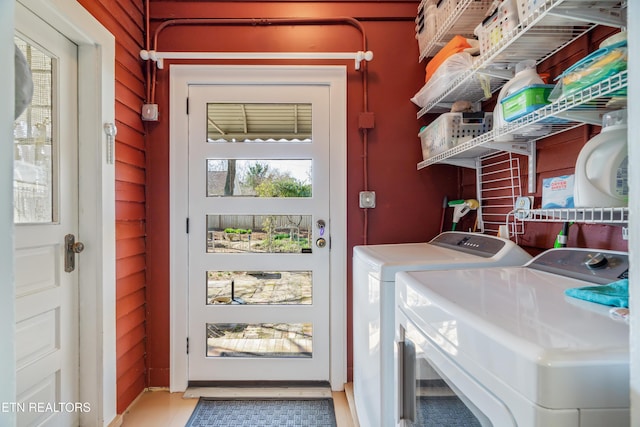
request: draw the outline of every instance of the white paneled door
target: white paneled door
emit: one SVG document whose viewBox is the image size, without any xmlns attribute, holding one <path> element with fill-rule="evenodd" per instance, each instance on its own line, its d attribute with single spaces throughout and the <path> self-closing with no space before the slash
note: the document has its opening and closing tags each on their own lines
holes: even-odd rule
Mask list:
<svg viewBox="0 0 640 427">
<path fill-rule="evenodd" d="M 78 373 L 79 356 L 78 309 L 78 255 L 71 250 L 70 257 L 65 257 L 67 245 L 78 253 L 82 247 L 64 244 L 66 235 L 78 237 L 77 46 L 17 3 L 16 8 L 16 44 L 22 51 L 31 67 L 34 84 L 34 95 L 31 105 L 14 123 L 14 206 L 15 240 L 17 398 L 16 403 L 18 426 L 77 426 L 79 412 L 90 408 L 79 408 Z"/>
<path fill-rule="evenodd" d="M 230 85 L 189 85 L 189 141 L 183 148 L 188 151 L 188 192 L 189 324 L 188 353 L 190 381 L 329 380 L 330 282 L 330 224 L 329 187 L 330 89 L 328 85 L 253 85 L 234 84 Z"/>
</svg>

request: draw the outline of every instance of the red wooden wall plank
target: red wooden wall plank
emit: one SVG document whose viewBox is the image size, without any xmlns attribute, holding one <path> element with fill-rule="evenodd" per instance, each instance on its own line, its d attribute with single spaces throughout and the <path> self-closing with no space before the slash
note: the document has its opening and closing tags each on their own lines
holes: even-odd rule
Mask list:
<svg viewBox="0 0 640 427">
<path fill-rule="evenodd" d="M 116 200 L 123 201 L 130 201 L 144 203 L 145 201 L 145 189 L 143 185 L 120 181 L 116 181 L 115 186 L 116 196 Z"/>
<path fill-rule="evenodd" d="M 124 105 L 128 106 L 136 111 L 141 111 L 141 107 L 143 103 L 144 97 L 140 93 L 136 93 L 133 87 L 126 86 L 126 85 L 119 81 L 116 84 L 116 88 L 115 93 L 116 97 L 116 101 Z M 125 76 L 116 76 L 126 78 Z"/>
<path fill-rule="evenodd" d="M 127 317 L 126 324 L 121 321 L 121 326 L 118 330 L 118 337 L 122 336 L 129 332 L 136 327 L 144 322 L 145 313 L 144 304 L 145 300 L 144 289 L 140 289 L 140 290 L 121 298 L 119 297 L 116 312 L 116 318 L 120 320 L 122 317 Z"/>
<path fill-rule="evenodd" d="M 117 160 L 118 150 L 120 144 L 116 143 L 116 155 L 115 172 L 116 180 L 130 182 L 138 184 L 145 184 L 145 172 L 143 169 L 132 166 L 121 162 Z"/>
<path fill-rule="evenodd" d="M 123 143 L 121 145 L 120 142 L 117 148 L 118 152 L 118 161 L 143 169 L 145 166 L 145 155 L 144 151 L 139 149 Z"/>
<path fill-rule="evenodd" d="M 143 69 L 144 64 L 141 61 L 139 57 L 139 51 L 135 54 L 126 51 L 126 47 L 116 44 L 116 52 L 117 56 L 116 63 L 116 80 L 121 81 L 128 78 L 127 75 L 129 75 L 137 80 L 139 84 L 144 84 Z"/>
<path fill-rule="evenodd" d="M 141 324 L 131 329 L 125 334 L 117 338 L 117 357 L 120 357 L 129 350 L 144 339 L 146 334 L 144 325 Z"/>
<path fill-rule="evenodd" d="M 121 122 L 117 122 L 118 129 L 118 133 L 116 137 L 116 140 L 121 143 L 138 149 L 145 152 L 145 147 L 144 134 L 132 128 Z"/>
<path fill-rule="evenodd" d="M 140 71 L 142 64 L 138 64 L 133 58 L 129 57 L 128 58 L 132 63 L 131 67 L 127 67 L 127 65 L 122 63 L 123 62 L 116 61 L 115 68 L 115 72 L 117 84 L 122 84 L 142 97 L 145 95 L 145 85 L 143 77 Z"/>
<path fill-rule="evenodd" d="M 145 267 L 145 257 L 140 255 L 139 256 L 131 257 L 119 260 L 116 261 L 116 278 L 119 279 L 126 277 L 132 274 L 144 271 Z"/>
<path fill-rule="evenodd" d="M 145 205 L 141 203 L 125 202 L 120 201 L 116 201 L 116 221 L 129 220 L 137 220 L 141 221 L 145 219 Z"/>
<path fill-rule="evenodd" d="M 116 101 L 115 106 L 116 115 L 119 121 L 140 132 L 143 133 L 144 131 L 143 125 L 140 116 L 140 110 L 136 106 L 132 106 L 126 105 Z"/>
<path fill-rule="evenodd" d="M 125 239 L 135 237 L 142 237 L 146 236 L 144 223 L 140 222 L 116 222 L 116 240 L 121 239 Z"/>
<path fill-rule="evenodd" d="M 141 341 L 125 353 L 118 359 L 117 368 L 117 376 L 120 377 L 128 371 L 131 367 L 135 365 L 145 358 L 145 347 L 144 342 Z"/>
<path fill-rule="evenodd" d="M 145 255 L 145 238 L 133 238 L 135 239 L 119 240 L 116 243 L 116 249 L 118 259 L 127 258 L 136 255 Z"/>
<path fill-rule="evenodd" d="M 119 414 L 123 413 L 136 398 L 146 387 L 146 382 L 144 377 L 140 376 L 141 377 L 135 376 L 135 382 L 127 388 L 123 387 L 121 381 L 118 382 L 117 391 L 118 400 L 117 401 L 117 411 Z"/>
<path fill-rule="evenodd" d="M 121 278 L 120 278 L 118 283 L 119 285 L 116 294 L 116 298 L 119 299 L 124 297 L 141 289 L 145 289 L 145 275 L 144 271 L 140 271 Z"/>
<path fill-rule="evenodd" d="M 134 374 L 141 374 L 138 372 L 127 372 L 126 375 L 136 379 L 128 387 L 124 387 L 122 381 L 118 381 L 116 392 L 118 396 L 118 402 L 116 406 L 116 410 L 121 415 L 140 394 L 146 388 L 146 382 L 144 376 Z"/>
</svg>

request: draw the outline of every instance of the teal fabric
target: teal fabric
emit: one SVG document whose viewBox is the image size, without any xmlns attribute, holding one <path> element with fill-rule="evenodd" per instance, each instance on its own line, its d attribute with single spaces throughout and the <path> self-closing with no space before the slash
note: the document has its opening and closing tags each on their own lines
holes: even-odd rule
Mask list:
<svg viewBox="0 0 640 427">
<path fill-rule="evenodd" d="M 629 304 L 628 279 L 624 279 L 605 285 L 600 285 L 577 288 L 572 288 L 565 290 L 565 294 L 572 297 L 609 306 L 622 307 L 628 308 Z"/>
</svg>

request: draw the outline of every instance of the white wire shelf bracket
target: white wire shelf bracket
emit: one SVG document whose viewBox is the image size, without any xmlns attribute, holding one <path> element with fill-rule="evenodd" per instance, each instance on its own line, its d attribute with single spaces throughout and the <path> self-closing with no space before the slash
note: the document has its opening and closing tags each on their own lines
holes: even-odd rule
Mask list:
<svg viewBox="0 0 640 427">
<path fill-rule="evenodd" d="M 500 225 L 507 224 L 508 216 L 521 193 L 520 165 L 519 158 L 512 156 L 511 153 L 499 152 L 477 159 L 476 178 L 476 193 L 479 201 L 478 216 L 478 226 L 481 232 L 498 233 Z M 524 223 L 517 224 L 514 223 L 510 234 L 524 234 Z"/>
<path fill-rule="evenodd" d="M 624 27 L 626 7 L 618 1 L 606 0 L 586 3 L 580 0 L 547 0 L 525 20 L 521 22 L 504 36 L 500 42 L 474 60 L 472 67 L 452 81 L 448 88 L 418 111 L 418 118 L 429 112 L 436 113 L 447 112 L 453 102 L 463 99 L 473 102 L 483 101 L 491 96 L 487 92 L 493 93 L 500 89 L 513 74 L 514 65 L 522 60 L 533 59 L 540 63 L 562 49 L 568 44 L 589 31 L 598 24 L 604 24 L 616 27 Z M 483 89 L 477 78 L 482 74 L 491 76 L 488 89 Z M 439 45 L 438 34 L 432 44 Z"/>
<path fill-rule="evenodd" d="M 594 208 L 552 209 L 538 209 L 524 210 L 518 209 L 510 211 L 510 214 L 516 222 L 567 222 L 586 223 L 609 224 L 628 224 L 629 211 L 628 207 L 592 207 Z"/>
</svg>

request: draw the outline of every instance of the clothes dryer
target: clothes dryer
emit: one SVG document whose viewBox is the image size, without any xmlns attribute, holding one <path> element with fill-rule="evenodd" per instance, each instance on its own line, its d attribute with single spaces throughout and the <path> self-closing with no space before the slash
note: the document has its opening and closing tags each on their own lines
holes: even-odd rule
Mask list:
<svg viewBox="0 0 640 427">
<path fill-rule="evenodd" d="M 612 307 L 566 296 L 566 289 L 608 284 L 628 278 L 628 253 L 587 249 L 563 248 L 548 250 L 521 267 L 501 267 L 398 273 L 396 286 L 398 307 L 396 313 L 399 349 L 397 384 L 398 419 L 405 426 L 447 425 L 433 420 L 423 422 L 428 407 L 436 409 L 437 397 L 447 396 L 460 417 L 469 416 L 468 426 L 569 427 L 628 427 L 630 420 L 629 325 L 611 312 Z M 417 357 L 410 357 L 413 348 Z"/>
<path fill-rule="evenodd" d="M 510 240 L 477 233 L 455 232 L 443 232 L 428 243 L 419 243 L 355 246 L 353 256 L 353 331 L 354 397 L 357 415 L 362 426 L 371 427 L 388 427 L 394 425 L 393 356 L 394 346 L 395 276 L 397 272 L 421 270 L 448 270 L 464 268 L 478 268 L 493 265 L 522 265 L 531 259 L 530 255 Z"/>
</svg>

